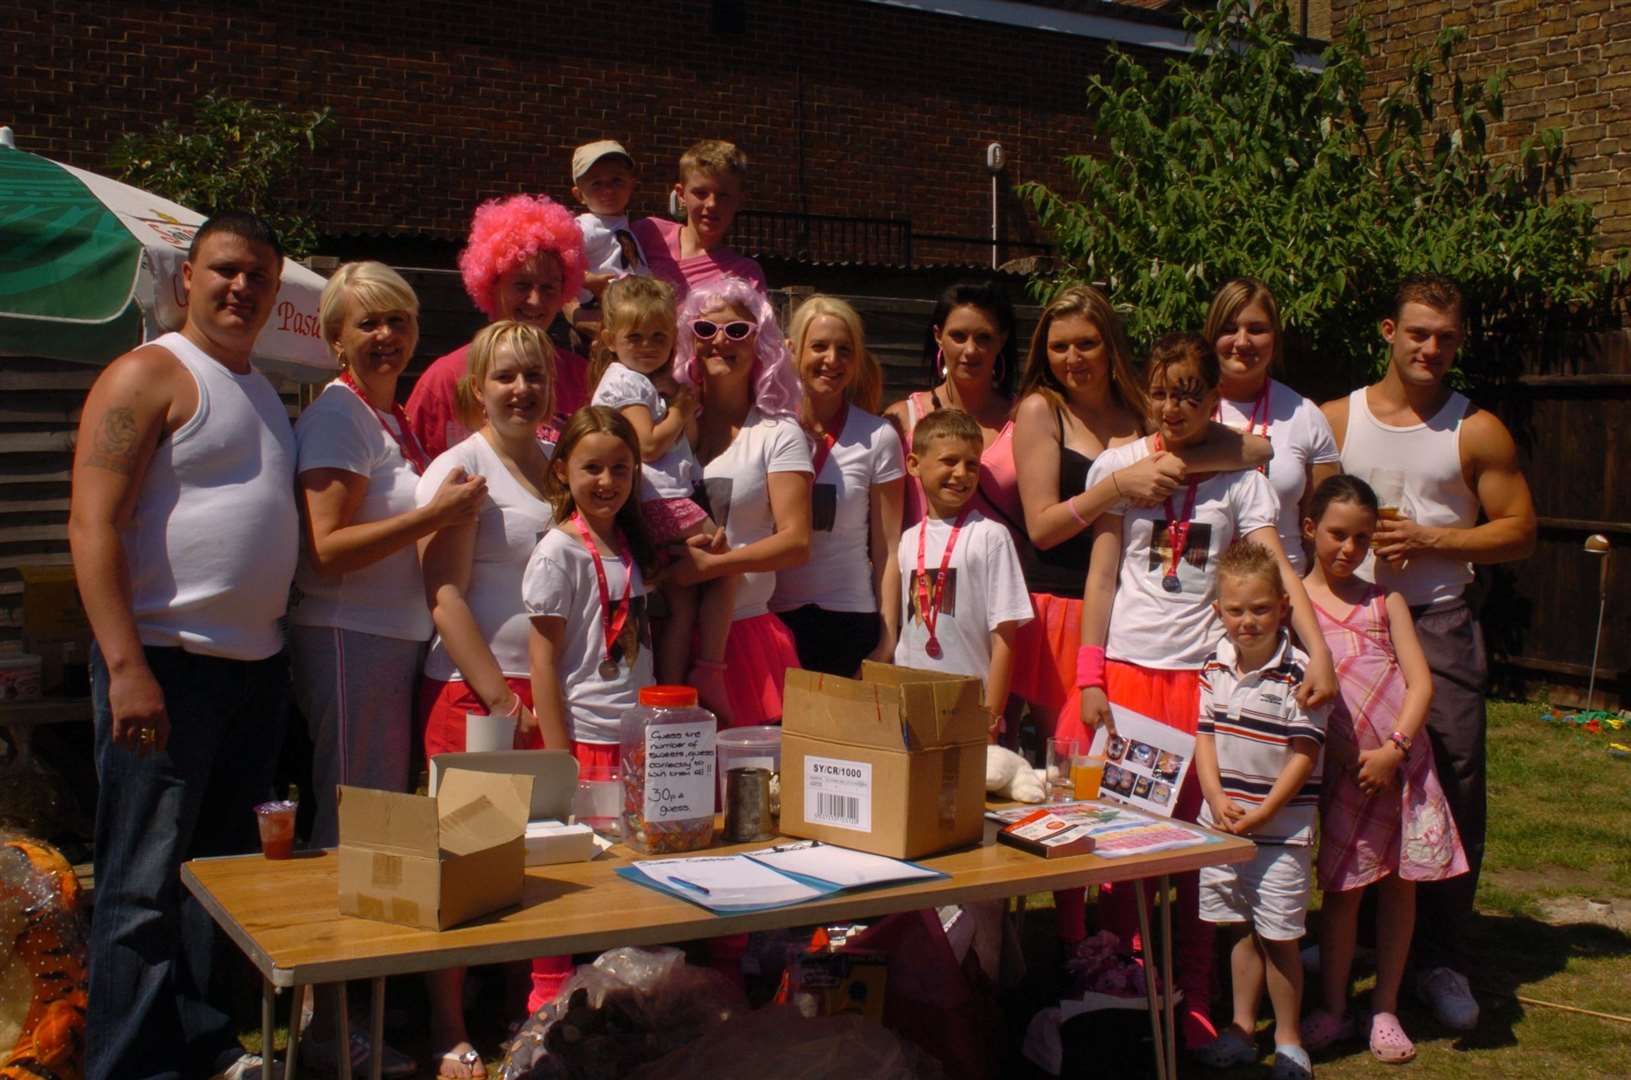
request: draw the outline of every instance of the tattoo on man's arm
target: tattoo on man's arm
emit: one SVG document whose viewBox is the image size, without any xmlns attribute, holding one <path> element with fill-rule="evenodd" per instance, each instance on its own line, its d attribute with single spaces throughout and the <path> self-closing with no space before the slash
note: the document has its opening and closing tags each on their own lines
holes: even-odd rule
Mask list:
<svg viewBox="0 0 1631 1080">
<path fill-rule="evenodd" d="M 92 447 L 84 460 L 84 464 L 123 474 L 130 474 L 135 470 L 140 442 L 140 434 L 133 409 L 119 406 L 108 409 L 94 434 Z"/>
</svg>

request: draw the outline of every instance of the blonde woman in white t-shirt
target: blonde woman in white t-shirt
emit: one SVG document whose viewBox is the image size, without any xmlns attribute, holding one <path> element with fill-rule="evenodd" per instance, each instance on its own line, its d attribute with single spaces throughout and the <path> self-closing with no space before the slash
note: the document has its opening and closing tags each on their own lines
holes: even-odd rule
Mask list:
<svg viewBox="0 0 1631 1080">
<path fill-rule="evenodd" d="M 902 449 L 895 427 L 877 414 L 882 392 L 882 372 L 866 346 L 861 318 L 849 304 L 833 297 L 815 294 L 799 307 L 790 321 L 788 346 L 804 392 L 800 420 L 811 448 L 813 473 L 811 555 L 807 564 L 778 571 L 770 607 L 792 630 L 802 668 L 852 677 L 864 659 L 891 660 L 899 630 L 899 581 L 895 555 L 900 537 L 906 479 Z"/>
<path fill-rule="evenodd" d="M 530 553 L 555 520 L 545 489 L 551 450 L 535 433 L 553 409 L 553 351 L 538 328 L 518 321 L 497 321 L 480 330 L 470 346 L 467 372 L 455 386 L 464 422 L 476 432 L 439 455 L 420 483 L 420 498 L 432 498 L 440 476 L 467 473 L 486 477 L 487 494 L 473 519 L 442 530 L 421 542 L 424 594 L 428 597 L 437 632 L 426 661 L 418 705 L 426 757 L 464 750 L 466 713 L 514 716 L 517 748 L 565 748 L 565 732 L 541 727 L 534 713 L 528 653 L 528 619 L 522 599 L 522 580 Z M 431 1031 L 440 1076 L 479 1076 L 480 1055 L 470 1045 L 462 1007 L 463 967 L 430 973 Z"/>
<path fill-rule="evenodd" d="M 313 741 L 313 800 L 318 808 L 310 843 L 319 848 L 337 843 L 336 784 L 404 791 L 408 784 L 413 688 L 432 622 L 423 596 L 415 542 L 436 530 L 473 518 L 486 489 L 481 478 L 450 474 L 422 504 L 415 499 L 415 487 L 428 462 L 396 399 L 396 384 L 418 341 L 418 302 L 411 286 L 394 271 L 376 261 L 342 265 L 325 286 L 319 309 L 320 330 L 339 362 L 340 372 L 297 421 L 297 499 L 303 527 L 303 544 L 289 616 L 293 688 Z M 330 1068 L 339 1057 L 331 1007 L 319 1007 L 302 1050 L 312 1068 Z M 386 1075 L 412 1075 L 413 1062 L 395 1051 L 384 1050 Z M 368 1043 L 357 1026 L 349 1056 L 367 1061 Z"/>
<path fill-rule="evenodd" d="M 1219 399 L 1212 418 L 1236 430 L 1268 438 L 1272 449 L 1272 460 L 1261 467 L 1279 499 L 1277 530 L 1289 561 L 1300 576 L 1309 567 L 1300 525 L 1312 491 L 1328 477 L 1340 472 L 1340 456 L 1330 426 L 1317 404 L 1271 376 L 1283 368 L 1284 337 L 1279 308 L 1273 293 L 1260 281 L 1243 277 L 1226 282 L 1214 296 L 1202 335 L 1214 348 L 1220 368 Z"/>
</svg>

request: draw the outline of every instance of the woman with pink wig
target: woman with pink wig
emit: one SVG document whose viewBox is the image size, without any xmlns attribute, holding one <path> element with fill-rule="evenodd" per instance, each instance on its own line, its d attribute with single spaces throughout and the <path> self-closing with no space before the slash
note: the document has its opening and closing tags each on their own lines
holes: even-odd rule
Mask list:
<svg viewBox="0 0 1631 1080">
<path fill-rule="evenodd" d="M 768 608 L 777 570 L 800 565 L 808 559 L 811 541 L 811 455 L 798 418 L 802 390 L 768 300 L 749 281 L 729 276 L 695 285 L 681 306 L 675 368 L 677 382 L 698 388 L 702 403 L 697 457 L 701 464 L 710 513 L 723 529 L 729 546 L 721 552 L 700 544 L 687 547 L 676 577 L 689 583 L 738 574 L 735 609 L 724 640 L 699 640 L 690 679 L 704 701 L 731 727 L 779 721 L 786 670 L 799 664 L 792 633 Z"/>
<path fill-rule="evenodd" d="M 586 273 L 581 231 L 572 213 L 547 197 L 522 194 L 483 203 L 474 214 L 467 245 L 460 255 L 459 265 L 468 294 L 490 321 L 512 320 L 532 325 L 546 333 L 567 299 L 576 296 Z M 468 437 L 456 387 L 467 371 L 468 344 L 434 361 L 419 378 L 406 404 L 406 414 L 416 436 L 432 458 Z M 574 353 L 556 347 L 553 380 L 556 409 L 539 425 L 540 436 L 552 440 L 569 415 L 588 401 L 588 361 Z"/>
</svg>

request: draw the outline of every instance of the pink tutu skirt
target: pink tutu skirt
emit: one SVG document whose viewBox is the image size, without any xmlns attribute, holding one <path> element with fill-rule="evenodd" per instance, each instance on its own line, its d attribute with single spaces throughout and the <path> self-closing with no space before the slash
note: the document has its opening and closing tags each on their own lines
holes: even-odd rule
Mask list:
<svg viewBox="0 0 1631 1080">
<path fill-rule="evenodd" d="M 697 525 L 708 520 L 708 513 L 691 498 L 680 497 L 667 499 L 657 499 L 641 502 L 640 509 L 652 541 L 660 546 L 680 541 Z"/>
<path fill-rule="evenodd" d="M 1057 713 L 1075 689 L 1076 657 L 1080 644 L 1080 626 L 1083 603 L 1080 597 L 1061 597 L 1045 593 L 1031 593 L 1036 617 L 1019 628 L 1015 641 L 1013 670 L 1010 691 L 1037 708 Z"/>
<path fill-rule="evenodd" d="M 768 613 L 735 621 L 731 624 L 726 644 L 724 679 L 734 717 L 734 726 L 761 725 L 780 721 L 783 709 L 783 691 L 787 669 L 800 666 L 795 639 L 786 625 L 773 614 Z"/>
</svg>

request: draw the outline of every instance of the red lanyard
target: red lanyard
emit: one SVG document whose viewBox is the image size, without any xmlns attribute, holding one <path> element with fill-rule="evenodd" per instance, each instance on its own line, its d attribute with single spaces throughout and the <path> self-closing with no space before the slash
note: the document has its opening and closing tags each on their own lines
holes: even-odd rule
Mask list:
<svg viewBox="0 0 1631 1080">
<path fill-rule="evenodd" d="M 1197 496 L 1198 481 L 1192 479 L 1187 485 L 1183 514 L 1180 520 L 1175 513 L 1170 495 L 1165 501 L 1169 548 L 1171 553 L 1169 564 L 1163 576 L 1163 587 L 1165 591 L 1174 593 L 1182 591 L 1178 576 L 1178 569 L 1187 548 Z M 1153 447 L 1157 452 L 1162 449 L 1162 437 L 1157 433 L 1153 440 Z"/>
<path fill-rule="evenodd" d="M 832 425 L 819 436 L 820 444 L 816 447 L 813 459 L 812 483 L 819 476 L 843 430 L 850 408 L 846 401 L 838 415 L 836 424 Z"/>
<path fill-rule="evenodd" d="M 1261 433 L 1264 438 L 1270 438 L 1271 409 L 1270 400 L 1271 380 L 1265 378 L 1264 384 L 1253 403 L 1245 433 L 1252 434 L 1255 428 L 1261 423 Z M 1222 396 L 1214 411 L 1213 421 L 1222 422 Z"/>
<path fill-rule="evenodd" d="M 944 548 L 938 573 L 931 593 L 925 572 L 926 537 L 930 518 L 925 518 L 920 524 L 915 580 L 919 611 L 928 635 L 924 650 L 929 657 L 939 660 L 943 651 L 937 639 L 935 630 L 944 595 L 949 565 L 960 531 L 970 509 L 965 507 L 956 518 Z"/>
<path fill-rule="evenodd" d="M 619 555 L 625 565 L 625 587 L 615 615 L 612 613 L 609 587 L 602 559 L 581 513 L 575 513 L 571 519 L 591 556 L 597 581 L 604 641 L 603 660 L 599 667 L 599 673 L 604 680 L 616 677 L 619 668 L 612 656 L 612 648 L 617 642 L 630 614 L 630 598 L 634 573 L 634 567 L 627 544 L 622 544 Z"/>
<path fill-rule="evenodd" d="M 1245 433 L 1249 436 L 1260 423 L 1262 437 L 1269 440 L 1272 416 L 1270 400 L 1271 380 L 1266 377 L 1263 386 L 1253 403 Z M 1213 419 L 1218 422 L 1222 422 L 1222 400 L 1221 396 L 1215 409 Z M 1267 476 L 1269 465 L 1265 463 L 1256 470 Z"/>
<path fill-rule="evenodd" d="M 410 427 L 403 407 L 393 402 L 390 413 L 400 429 L 400 434 L 385 423 L 380 411 L 374 408 L 349 370 L 343 367 L 337 379 L 355 394 L 373 413 L 380 426 L 395 443 L 415 474 L 422 474 L 429 463 L 428 457 Z"/>
</svg>

